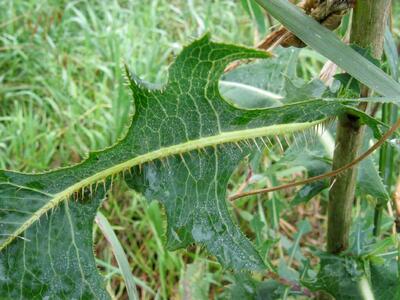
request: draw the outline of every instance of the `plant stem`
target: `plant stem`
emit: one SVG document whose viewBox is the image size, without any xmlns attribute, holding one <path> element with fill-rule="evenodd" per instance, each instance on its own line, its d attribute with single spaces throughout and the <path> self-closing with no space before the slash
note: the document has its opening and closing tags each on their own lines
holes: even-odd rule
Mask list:
<svg viewBox="0 0 400 300">
<path fill-rule="evenodd" d="M 329 193 L 328 216 L 328 227 L 327 248 L 328 252 L 336 254 L 344 251 L 348 248 L 349 234 L 352 217 L 352 208 L 355 192 L 357 173 L 357 169 L 353 168 L 346 171 L 336 178 Z M 383 41 L 390 0 L 358 0 L 354 11 L 352 25 L 351 42 L 357 44 L 362 47 L 370 47 L 373 55 L 377 58 L 381 57 L 383 50 Z M 360 150 L 363 138 L 364 129 L 359 119 L 348 114 L 340 117 L 337 125 L 336 144 L 333 161 L 333 168 L 334 170 L 352 161 L 358 154 Z M 363 86 L 361 96 L 366 96 L 370 93 L 367 88 Z M 359 108 L 366 110 L 366 104 L 363 104 Z"/>
</svg>

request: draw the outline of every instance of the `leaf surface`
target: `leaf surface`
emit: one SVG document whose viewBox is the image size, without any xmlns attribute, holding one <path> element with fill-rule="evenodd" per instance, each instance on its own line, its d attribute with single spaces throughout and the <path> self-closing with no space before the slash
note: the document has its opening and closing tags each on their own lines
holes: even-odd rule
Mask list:
<svg viewBox="0 0 400 300">
<path fill-rule="evenodd" d="M 213 43 L 207 35 L 185 48 L 170 68 L 168 84 L 162 90 L 153 90 L 129 73 L 129 79 L 134 98 L 135 114 L 126 136 L 111 147 L 101 151 L 93 152 L 81 164 L 40 174 L 26 174 L 9 171 L 0 171 L 0 295 L 10 298 L 16 297 L 38 299 L 109 298 L 103 287 L 102 279 L 96 269 L 92 247 L 92 226 L 96 211 L 113 182 L 116 175 L 123 174 L 130 186 L 144 193 L 147 198 L 159 200 L 164 204 L 168 218 L 167 245 L 171 250 L 184 247 L 194 242 L 204 245 L 225 267 L 240 270 L 261 270 L 265 267 L 257 251 L 231 219 L 226 200 L 226 185 L 238 162 L 262 146 L 265 137 L 288 134 L 313 127 L 349 108 L 338 102 L 315 99 L 262 110 L 242 110 L 225 101 L 219 93 L 218 83 L 225 67 L 234 60 L 252 58 L 268 58 L 267 53 L 237 46 Z"/>
<path fill-rule="evenodd" d="M 341 300 L 375 299 L 379 300 L 398 299 L 400 292 L 398 283 L 399 279 L 397 267 L 397 263 L 394 259 L 390 259 L 382 264 L 378 264 L 371 262 L 362 262 L 359 258 L 349 257 L 342 257 L 330 255 L 326 255 L 321 262 L 321 270 L 319 271 L 317 281 L 311 285 L 307 284 L 311 289 L 317 289 L 326 291 L 336 299 Z M 364 264 L 368 265 L 367 268 Z"/>
</svg>

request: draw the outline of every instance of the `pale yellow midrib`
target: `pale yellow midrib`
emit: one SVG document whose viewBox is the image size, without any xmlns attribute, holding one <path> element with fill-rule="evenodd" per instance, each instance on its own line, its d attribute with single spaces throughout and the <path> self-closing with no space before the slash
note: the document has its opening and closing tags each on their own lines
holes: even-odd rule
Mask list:
<svg viewBox="0 0 400 300">
<path fill-rule="evenodd" d="M 97 173 L 85 179 L 78 182 L 59 193 L 55 194 L 51 200 L 47 204 L 37 211 L 3 242 L 0 246 L 0 251 L 9 245 L 13 240 L 27 229 L 43 215 L 52 209 L 56 207 L 63 201 L 67 199 L 76 192 L 84 188 L 92 185 L 109 177 L 120 173 L 138 165 L 158 159 L 166 158 L 173 155 L 177 155 L 196 150 L 228 143 L 234 143 L 246 140 L 251 140 L 267 136 L 273 136 L 293 133 L 298 131 L 302 131 L 315 126 L 324 122 L 325 120 L 303 123 L 294 123 L 270 126 L 236 131 L 224 132 L 217 135 L 206 137 L 167 147 L 144 154 Z"/>
</svg>

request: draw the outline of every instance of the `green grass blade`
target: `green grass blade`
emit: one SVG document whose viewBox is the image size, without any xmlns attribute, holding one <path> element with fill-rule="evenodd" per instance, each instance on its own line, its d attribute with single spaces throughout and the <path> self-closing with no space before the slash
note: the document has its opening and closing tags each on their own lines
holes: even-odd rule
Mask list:
<svg viewBox="0 0 400 300">
<path fill-rule="evenodd" d="M 288 29 L 292 32 L 308 45 L 318 52 L 332 61 L 355 78 L 380 94 L 389 97 L 397 97 L 400 93 L 400 85 L 372 63 L 363 57 L 350 47 L 346 45 L 332 32 L 327 29 L 311 18 L 307 16 L 297 7 L 288 1 L 276 0 L 255 0 Z"/>
<path fill-rule="evenodd" d="M 131 272 L 130 266 L 125 253 L 121 245 L 110 224 L 103 214 L 101 212 L 97 212 L 96 218 L 96 222 L 107 240 L 110 243 L 111 247 L 119 266 L 126 285 L 126 289 L 130 300 L 139 300 L 135 282 L 134 278 Z"/>
</svg>

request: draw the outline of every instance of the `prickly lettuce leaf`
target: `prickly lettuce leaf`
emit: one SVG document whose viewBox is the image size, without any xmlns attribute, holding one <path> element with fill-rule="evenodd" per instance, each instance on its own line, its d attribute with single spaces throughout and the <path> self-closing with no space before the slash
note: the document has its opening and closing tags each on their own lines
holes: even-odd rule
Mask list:
<svg viewBox="0 0 400 300">
<path fill-rule="evenodd" d="M 229 299 L 234 300 L 248 299 L 251 300 L 272 300 L 281 299 L 286 287 L 276 281 L 272 280 L 267 280 L 261 282 L 253 279 L 249 274 L 245 273 L 240 273 L 235 275 L 233 279 L 233 284 L 229 288 Z"/>
<path fill-rule="evenodd" d="M 17 299 L 107 299 L 108 295 L 103 286 L 103 281 L 97 270 L 93 253 L 92 230 L 94 217 L 104 195 L 104 188 L 100 187 L 90 196 L 85 196 L 76 200 L 65 201 L 52 211 L 44 215 L 26 230 L 13 242 L 0 252 L 0 299 Z M 1 182 L 0 187 L 0 198 L 1 212 L 0 225 L 2 238 L 4 242 L 4 236 L 13 225 L 20 224 L 25 216 L 37 213 L 40 209 L 51 198 L 45 192 L 24 186 L 18 187 L 17 178 L 9 179 L 12 183 Z M 22 174 L 8 174 L 23 178 Z M 36 182 L 42 181 L 38 178 Z"/>
<path fill-rule="evenodd" d="M 365 275 L 359 261 L 356 260 L 349 257 L 342 257 L 330 255 L 326 255 L 321 261 L 321 268 L 319 272 L 317 281 L 309 285 L 310 289 L 321 290 L 327 292 L 339 300 L 343 299 L 363 299 L 361 282 L 365 279 Z"/>
<path fill-rule="evenodd" d="M 262 60 L 252 63 L 241 65 L 235 69 L 223 75 L 220 82 L 220 91 L 225 97 L 232 101 L 238 106 L 242 108 L 264 108 L 282 105 L 285 101 L 285 79 L 295 77 L 297 61 L 299 49 L 288 49 L 278 48 L 275 54 L 278 56 L 277 59 Z M 311 99 L 312 98 L 304 97 L 301 100 Z"/>
<path fill-rule="evenodd" d="M 87 159 L 78 165 L 39 174 L 26 174 L 9 171 L 0 171 L 0 295 L 8 299 L 13 298 L 43 299 L 108 298 L 101 277 L 96 269 L 92 248 L 92 225 L 96 211 L 109 189 L 115 182 L 115 175 L 123 174 L 130 186 L 144 193 L 148 199 L 161 201 L 166 209 L 168 220 L 167 246 L 171 249 L 176 249 L 194 242 L 205 246 L 225 267 L 237 270 L 263 270 L 263 262 L 251 243 L 231 220 L 226 204 L 226 183 L 238 162 L 262 146 L 265 136 L 280 135 L 306 130 L 348 109 L 339 102 L 314 99 L 263 110 L 243 110 L 235 107 L 223 99 L 219 93 L 218 82 L 227 64 L 237 59 L 258 58 L 268 58 L 268 53 L 231 45 L 212 43 L 207 35 L 183 50 L 170 69 L 168 84 L 161 90 L 151 90 L 129 73 L 129 79 L 134 98 L 135 112 L 126 135 L 113 146 L 104 150 L 90 153 Z"/>
<path fill-rule="evenodd" d="M 400 296 L 399 281 L 399 277 L 397 267 L 397 263 L 394 259 L 390 259 L 382 263 L 375 263 L 364 260 L 359 257 L 343 257 L 331 255 L 326 255 L 321 261 L 321 267 L 317 281 L 307 285 L 314 290 L 322 290 L 328 293 L 338 300 L 376 299 L 379 300 L 396 299 Z"/>
<path fill-rule="evenodd" d="M 397 260 L 395 258 L 388 260 L 382 264 L 371 264 L 371 280 L 376 298 L 377 299 L 385 300 L 388 299 L 400 299 L 400 292 L 398 264 Z"/>
<path fill-rule="evenodd" d="M 373 157 L 369 157 L 360 163 L 357 180 L 359 192 L 373 196 L 377 201 L 381 205 L 385 204 L 391 199 L 380 175 L 376 164 Z M 368 149 L 370 141 L 373 135 L 373 133 L 368 129 L 365 136 L 363 148 L 362 150 L 365 151 Z"/>
</svg>

